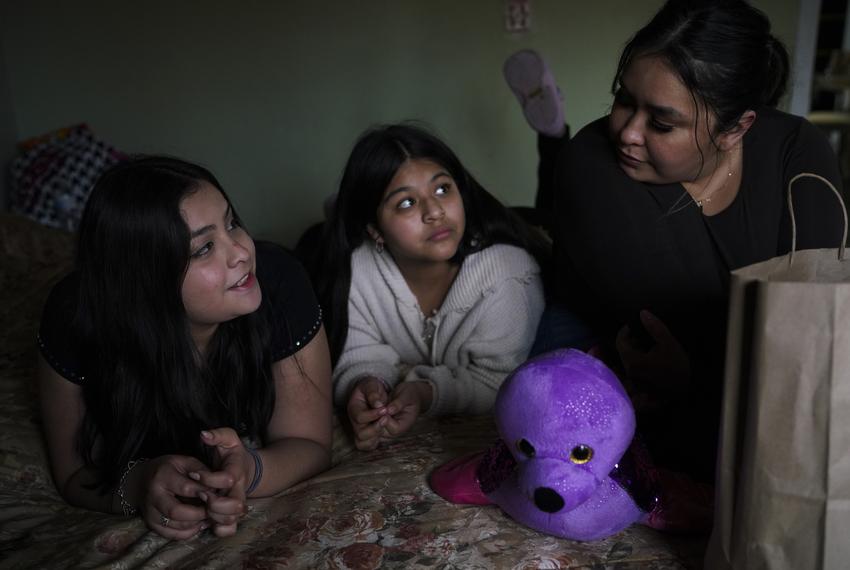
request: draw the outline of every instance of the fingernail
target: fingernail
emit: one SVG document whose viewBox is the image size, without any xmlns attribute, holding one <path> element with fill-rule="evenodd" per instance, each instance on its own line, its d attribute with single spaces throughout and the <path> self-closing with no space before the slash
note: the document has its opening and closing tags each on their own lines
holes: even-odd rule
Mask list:
<svg viewBox="0 0 850 570">
<path fill-rule="evenodd" d="M 212 436 L 211 432 L 205 430 L 201 432 L 202 437 L 206 439 L 208 439 L 212 438 Z"/>
<path fill-rule="evenodd" d="M 203 492 L 199 492 L 198 495 L 201 500 L 205 502 L 208 502 L 209 498 L 207 494 L 207 493 Z"/>
<path fill-rule="evenodd" d="M 196 481 L 199 481 L 200 479 L 201 478 L 199 473 L 195 472 L 190 472 L 188 475 L 190 478 Z"/>
<path fill-rule="evenodd" d="M 201 531 L 206 530 L 208 527 L 209 529 L 209 524 L 205 522 L 203 523 L 201 523 L 200 528 Z"/>
</svg>

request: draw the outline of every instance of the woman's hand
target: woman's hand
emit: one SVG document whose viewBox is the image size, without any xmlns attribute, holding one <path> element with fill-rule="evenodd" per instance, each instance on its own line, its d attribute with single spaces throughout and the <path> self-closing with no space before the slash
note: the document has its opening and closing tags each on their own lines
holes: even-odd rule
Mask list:
<svg viewBox="0 0 850 570">
<path fill-rule="evenodd" d="M 409 381 L 400 383 L 393 391 L 392 399 L 387 407 L 388 415 L 384 430 L 388 436 L 395 437 L 407 431 L 414 423 L 418 416 L 430 407 L 433 396 L 432 386 L 426 381 Z"/>
<path fill-rule="evenodd" d="M 689 360 L 682 346 L 673 336 L 665 324 L 650 312 L 643 309 L 640 313 L 640 321 L 654 342 L 650 348 L 641 348 L 627 325 L 619 330 L 616 340 L 616 347 L 626 375 L 636 388 L 647 388 L 652 391 L 665 393 L 669 395 L 682 392 L 687 388 L 690 378 L 690 367 Z"/>
<path fill-rule="evenodd" d="M 236 533 L 238 521 L 247 513 L 246 490 L 253 480 L 256 463 L 233 428 L 220 428 L 201 432 L 201 439 L 204 444 L 214 448 L 217 456 L 215 471 L 203 470 L 189 473 L 189 477 L 208 487 L 211 491 L 199 493 L 199 497 L 206 505 L 206 512 L 214 532 L 219 537 L 230 536 Z"/>
<path fill-rule="evenodd" d="M 138 465 L 128 473 L 123 488 L 130 503 L 139 506 L 142 518 L 150 529 L 167 538 L 179 540 L 191 538 L 209 526 L 207 511 L 204 507 L 187 503 L 210 490 L 203 484 L 190 477 L 190 473 L 207 470 L 206 466 L 194 457 L 175 455 L 168 455 L 155 458 Z"/>
<path fill-rule="evenodd" d="M 356 447 L 361 450 L 371 450 L 377 447 L 389 418 L 387 403 L 389 399 L 385 383 L 374 377 L 367 377 L 358 381 L 350 395 L 347 407 L 347 412 L 354 431 Z"/>
</svg>

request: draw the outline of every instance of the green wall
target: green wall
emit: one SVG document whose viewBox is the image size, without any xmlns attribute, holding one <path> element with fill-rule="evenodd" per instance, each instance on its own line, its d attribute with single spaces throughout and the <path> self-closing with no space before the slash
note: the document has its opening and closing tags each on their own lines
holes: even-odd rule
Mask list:
<svg viewBox="0 0 850 570">
<path fill-rule="evenodd" d="M 78 122 L 87 122 L 101 138 L 127 152 L 155 152 L 173 154 L 203 163 L 216 172 L 255 234 L 291 244 L 308 225 L 321 218 L 321 201 L 336 188 L 347 154 L 358 134 L 370 124 L 409 119 L 422 119 L 442 135 L 481 182 L 508 205 L 527 205 L 533 203 L 536 161 L 535 140 L 501 75 L 502 60 L 516 49 L 532 47 L 547 55 L 564 94 L 568 121 L 575 129 L 607 112 L 611 76 L 622 44 L 663 3 L 659 0 L 594 1 L 532 0 L 532 31 L 517 36 L 504 32 L 503 0 L 246 1 L 150 0 L 143 2 L 32 0 L 7 3 L 1 31 L 16 135 L 25 138 Z M 776 31 L 792 48 L 798 0 L 756 1 L 771 16 Z"/>
</svg>

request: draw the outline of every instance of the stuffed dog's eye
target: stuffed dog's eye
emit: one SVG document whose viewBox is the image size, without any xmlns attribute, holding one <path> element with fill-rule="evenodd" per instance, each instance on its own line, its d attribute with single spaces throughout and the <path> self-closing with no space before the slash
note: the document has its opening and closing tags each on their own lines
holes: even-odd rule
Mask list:
<svg viewBox="0 0 850 570">
<path fill-rule="evenodd" d="M 593 449 L 585 445 L 578 445 L 572 449 L 570 455 L 570 459 L 573 463 L 578 464 L 584 464 L 590 461 L 593 455 Z"/>
<path fill-rule="evenodd" d="M 519 451 L 525 455 L 530 458 L 534 457 L 535 453 L 535 449 L 526 439 L 521 439 L 516 442 L 516 446 Z"/>
</svg>

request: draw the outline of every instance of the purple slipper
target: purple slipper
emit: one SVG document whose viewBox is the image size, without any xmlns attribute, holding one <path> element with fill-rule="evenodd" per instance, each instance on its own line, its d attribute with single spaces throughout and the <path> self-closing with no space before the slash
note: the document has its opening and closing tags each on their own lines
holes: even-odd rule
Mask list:
<svg viewBox="0 0 850 570">
<path fill-rule="evenodd" d="M 534 130 L 546 136 L 557 138 L 564 134 L 565 123 L 562 98 L 553 76 L 545 62 L 537 52 L 532 50 L 521 50 L 511 55 L 503 64 L 503 76 L 520 103 L 527 121 Z"/>
</svg>

